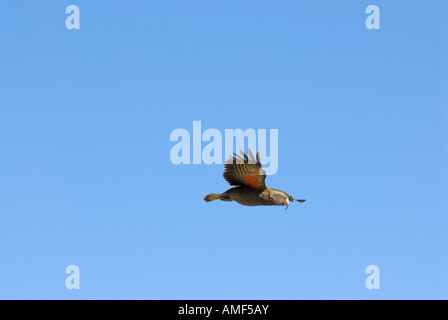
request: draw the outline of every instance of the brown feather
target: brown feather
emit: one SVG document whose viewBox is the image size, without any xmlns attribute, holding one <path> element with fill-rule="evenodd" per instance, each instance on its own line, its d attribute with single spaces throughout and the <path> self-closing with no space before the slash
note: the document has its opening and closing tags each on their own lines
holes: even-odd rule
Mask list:
<svg viewBox="0 0 448 320">
<path fill-rule="evenodd" d="M 250 149 L 248 151 L 249 156 L 242 151 L 241 152 L 241 156 L 234 153 L 234 155 L 228 158 L 225 163 L 225 170 L 223 176 L 228 183 L 233 186 L 247 186 L 254 189 L 259 190 L 263 190 L 266 188 L 265 183 L 266 174 L 262 168 L 259 155 L 258 151 L 255 159 Z"/>
</svg>

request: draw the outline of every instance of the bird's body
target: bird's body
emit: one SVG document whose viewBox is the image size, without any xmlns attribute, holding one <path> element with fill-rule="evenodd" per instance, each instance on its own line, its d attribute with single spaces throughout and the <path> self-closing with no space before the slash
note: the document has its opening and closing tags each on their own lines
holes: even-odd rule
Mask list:
<svg viewBox="0 0 448 320">
<path fill-rule="evenodd" d="M 257 190 L 249 187 L 243 186 L 232 188 L 228 190 L 223 194 L 227 197 L 232 201 L 234 201 L 242 205 L 249 206 L 269 205 L 269 201 L 265 200 L 261 195 L 261 194 L 269 189 L 265 189 L 264 191 Z"/>
<path fill-rule="evenodd" d="M 270 188 L 265 186 L 265 181 L 266 175 L 262 169 L 258 152 L 256 160 L 249 148 L 249 157 L 241 151 L 242 156 L 235 155 L 226 161 L 224 176 L 225 180 L 235 187 L 228 190 L 221 194 L 210 194 L 204 197 L 204 201 L 208 202 L 219 199 L 223 201 L 234 201 L 242 205 L 249 206 L 259 206 L 284 205 L 288 208 L 290 201 L 304 202 L 306 200 L 298 200 L 280 190 Z"/>
</svg>

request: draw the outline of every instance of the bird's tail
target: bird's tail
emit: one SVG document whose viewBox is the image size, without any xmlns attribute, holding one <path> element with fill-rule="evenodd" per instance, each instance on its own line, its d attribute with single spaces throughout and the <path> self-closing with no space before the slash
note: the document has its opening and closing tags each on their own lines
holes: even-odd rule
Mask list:
<svg viewBox="0 0 448 320">
<path fill-rule="evenodd" d="M 216 200 L 221 198 L 222 194 L 211 194 L 207 195 L 202 199 L 206 202 L 208 202 Z"/>
</svg>

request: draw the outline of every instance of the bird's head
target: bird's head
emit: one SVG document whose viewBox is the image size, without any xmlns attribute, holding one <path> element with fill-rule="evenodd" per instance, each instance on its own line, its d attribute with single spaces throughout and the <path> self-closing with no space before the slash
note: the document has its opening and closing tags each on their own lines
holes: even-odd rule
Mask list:
<svg viewBox="0 0 448 320">
<path fill-rule="evenodd" d="M 285 211 L 289 206 L 289 196 L 285 193 L 281 191 L 276 191 L 274 195 L 274 202 L 278 205 L 285 205 L 286 207 Z"/>
<path fill-rule="evenodd" d="M 273 189 L 274 191 L 274 202 L 278 205 L 285 205 L 286 207 L 285 211 L 287 209 L 288 209 L 290 201 L 291 202 L 295 202 L 293 201 L 302 202 L 300 203 L 305 202 L 305 200 L 295 199 L 291 196 L 280 190 L 277 190 Z"/>
</svg>

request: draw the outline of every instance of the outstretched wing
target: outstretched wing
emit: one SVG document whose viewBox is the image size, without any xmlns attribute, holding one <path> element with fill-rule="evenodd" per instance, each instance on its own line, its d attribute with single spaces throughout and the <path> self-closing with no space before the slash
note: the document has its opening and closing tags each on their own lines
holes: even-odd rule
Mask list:
<svg viewBox="0 0 448 320">
<path fill-rule="evenodd" d="M 225 170 L 223 176 L 228 183 L 233 186 L 247 186 L 259 190 L 263 190 L 266 188 L 265 184 L 265 180 L 266 176 L 264 171 L 261 165 L 259 155 L 257 151 L 256 160 L 250 149 L 248 151 L 249 157 L 241 150 L 241 157 L 235 153 L 226 160 L 225 165 Z"/>
</svg>

